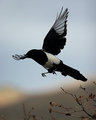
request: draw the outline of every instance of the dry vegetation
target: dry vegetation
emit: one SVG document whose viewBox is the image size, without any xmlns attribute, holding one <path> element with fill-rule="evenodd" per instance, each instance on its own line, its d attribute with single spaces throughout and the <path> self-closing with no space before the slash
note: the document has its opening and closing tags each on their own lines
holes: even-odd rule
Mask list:
<svg viewBox="0 0 96 120">
<path fill-rule="evenodd" d="M 62 104 L 59 105 L 59 104 L 52 102 L 50 102 L 50 107 L 49 112 L 54 120 L 56 120 L 56 118 L 51 115 L 55 113 L 62 114 L 71 118 L 72 117 L 77 118 L 81 120 L 87 120 L 96 119 L 96 93 L 95 89 L 93 94 L 92 91 L 90 94 L 87 90 L 87 88 L 80 86 L 80 90 L 83 90 L 84 92 L 84 94 L 82 95 L 77 96 L 77 95 L 72 93 L 65 90 L 61 87 L 62 91 L 66 94 L 70 95 L 74 100 L 78 106 L 79 109 L 77 110 L 73 108 L 70 108 L 70 102 L 69 105 L 67 108 Z M 58 108 L 61 109 L 62 109 L 62 111 L 54 109 L 54 107 L 58 109 Z M 96 87 L 96 82 L 94 82 L 93 83 Z M 82 115 L 81 112 L 85 113 Z M 77 113 L 79 114 L 76 114 Z"/>
<path fill-rule="evenodd" d="M 68 91 L 61 87 L 62 92 L 68 96 L 71 96 L 75 103 L 79 107 L 75 108 L 71 107 L 71 103 L 68 104 L 70 105 L 66 107 L 66 105 L 55 103 L 57 102 L 52 102 L 52 100 L 49 104 L 49 114 L 50 116 L 48 120 L 59 120 L 58 115 L 63 115 L 65 118 L 65 115 L 68 119 L 73 120 L 71 119 L 82 120 L 92 120 L 96 119 L 96 89 L 94 89 L 94 91 L 87 90 L 89 89 L 85 87 L 80 85 L 79 91 L 81 91 L 79 96 L 79 94 L 73 94 L 72 92 Z M 44 116 L 39 117 L 39 119 L 36 115 L 35 110 L 33 107 L 28 111 L 26 110 L 26 106 L 24 103 L 22 106 L 23 116 L 24 116 L 22 120 L 45 120 Z M 0 116 L 1 120 L 7 120 L 7 118 L 6 118 L 2 115 Z M 93 86 L 96 88 L 96 82 L 93 82 L 92 85 Z"/>
</svg>

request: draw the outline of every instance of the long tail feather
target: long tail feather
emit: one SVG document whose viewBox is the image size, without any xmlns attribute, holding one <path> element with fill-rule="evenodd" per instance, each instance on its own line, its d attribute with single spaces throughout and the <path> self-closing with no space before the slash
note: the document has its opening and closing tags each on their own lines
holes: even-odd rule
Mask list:
<svg viewBox="0 0 96 120">
<path fill-rule="evenodd" d="M 87 81 L 87 78 L 86 78 L 77 70 L 66 65 L 62 63 L 62 65 L 60 65 L 59 69 L 62 75 L 67 76 L 68 75 L 78 80 L 85 81 Z"/>
</svg>

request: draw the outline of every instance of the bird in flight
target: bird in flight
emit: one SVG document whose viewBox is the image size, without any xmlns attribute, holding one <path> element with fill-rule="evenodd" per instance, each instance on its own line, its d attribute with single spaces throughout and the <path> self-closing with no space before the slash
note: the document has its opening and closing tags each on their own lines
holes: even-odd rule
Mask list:
<svg viewBox="0 0 96 120">
<path fill-rule="evenodd" d="M 45 77 L 47 73 L 51 73 L 56 74 L 56 72 L 60 72 L 62 75 L 66 76 L 68 75 L 74 78 L 75 79 L 83 81 L 87 81 L 87 78 L 86 78 L 77 70 L 64 64 L 62 60 L 61 60 L 57 57 L 55 56 L 59 54 L 66 44 L 67 27 L 67 22 L 68 14 L 69 12 L 67 7 L 64 12 L 63 10 L 63 6 L 53 25 L 46 36 L 43 43 L 42 49 L 33 49 L 27 52 L 27 53 L 23 55 L 20 55 L 16 54 L 11 56 L 16 60 L 22 60 L 26 58 L 30 58 L 34 60 L 41 65 L 46 69 L 47 69 L 47 72 L 43 73 L 42 74 L 43 77 Z"/>
</svg>

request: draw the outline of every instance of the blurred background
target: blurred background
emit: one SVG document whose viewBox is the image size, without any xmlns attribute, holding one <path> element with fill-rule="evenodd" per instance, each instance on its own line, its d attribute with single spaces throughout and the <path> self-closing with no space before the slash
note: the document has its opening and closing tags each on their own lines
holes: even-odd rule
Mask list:
<svg viewBox="0 0 96 120">
<path fill-rule="evenodd" d="M 63 5 L 64 11 L 67 7 L 69 9 L 68 26 L 67 42 L 65 47 L 63 51 L 57 56 L 66 64 L 70 66 L 79 70 L 83 75 L 87 77 L 89 81 L 96 76 L 96 20 L 96 1 L 94 0 L 38 0 L 0 0 L 0 92 L 1 102 L 9 98 L 9 92 L 12 99 L 17 100 L 16 95 L 20 97 L 22 92 L 24 94 L 38 95 L 47 93 L 57 91 L 61 86 L 68 87 L 75 85 L 74 89 L 77 84 L 81 82 L 71 78 L 69 76 L 65 77 L 58 73 L 56 75 L 48 74 L 47 77 L 41 77 L 41 73 L 47 71 L 43 67 L 39 65 L 31 59 L 26 59 L 22 61 L 16 61 L 12 59 L 12 55 L 17 54 L 25 54 L 28 50 L 36 48 L 41 50 L 44 38 L 53 24 L 56 18 L 57 13 L 59 13 Z"/>
</svg>

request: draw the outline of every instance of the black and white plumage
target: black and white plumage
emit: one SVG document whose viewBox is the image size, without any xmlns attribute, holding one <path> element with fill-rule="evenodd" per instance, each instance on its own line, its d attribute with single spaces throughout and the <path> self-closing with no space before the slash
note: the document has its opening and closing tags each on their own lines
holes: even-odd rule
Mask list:
<svg viewBox="0 0 96 120">
<path fill-rule="evenodd" d="M 66 76 L 68 75 L 78 80 L 87 81 L 87 80 L 79 71 L 64 64 L 63 63 L 60 59 L 55 56 L 58 55 L 64 47 L 66 43 L 67 27 L 67 21 L 68 13 L 69 13 L 67 8 L 64 12 L 63 10 L 63 6 L 59 15 L 58 15 L 53 25 L 48 33 L 45 38 L 44 41 L 42 48 L 42 49 L 39 50 L 35 49 L 28 51 L 26 54 L 22 55 L 18 55 L 16 54 L 12 56 L 15 60 L 19 60 L 23 59 L 22 60 L 26 58 L 31 58 L 41 65 L 46 69 L 49 71 L 45 73 L 42 73 L 42 76 L 47 76 L 44 74 L 51 73 L 56 74 L 56 72 L 61 72 L 62 75 Z"/>
</svg>

